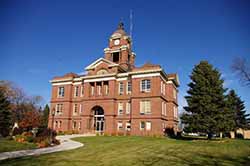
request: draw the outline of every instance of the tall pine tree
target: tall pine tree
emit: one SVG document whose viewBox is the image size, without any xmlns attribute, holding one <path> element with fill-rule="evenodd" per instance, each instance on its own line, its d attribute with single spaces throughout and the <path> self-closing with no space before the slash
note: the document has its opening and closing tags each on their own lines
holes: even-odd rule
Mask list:
<svg viewBox="0 0 250 166">
<path fill-rule="evenodd" d="M 42 117 L 43 115 L 42 120 L 42 126 L 46 128 L 48 127 L 48 121 L 50 109 L 47 103 L 43 111 L 43 113 Z"/>
<path fill-rule="evenodd" d="M 12 126 L 10 107 L 10 102 L 9 102 L 4 94 L 4 92 L 1 87 L 0 90 L 0 136 L 1 134 L 4 138 L 5 137 L 9 135 L 11 124 Z"/>
<path fill-rule="evenodd" d="M 235 124 L 234 129 L 235 130 L 239 129 L 240 128 L 244 129 L 249 128 L 248 120 L 249 114 L 246 114 L 244 103 L 240 98 L 235 92 L 234 90 L 230 90 L 227 96 L 226 97 L 227 107 L 234 115 L 233 119 Z"/>
<path fill-rule="evenodd" d="M 225 101 L 224 92 L 226 91 L 223 87 L 223 80 L 219 77 L 222 77 L 218 70 L 214 69 L 213 66 L 206 61 L 202 61 L 197 65 L 195 66 L 190 77 L 192 81 L 188 84 L 189 88 L 187 92 L 189 96 L 185 96 L 188 106 L 184 107 L 185 111 L 186 111 L 181 118 L 185 126 L 184 130 L 194 132 L 200 132 L 208 134 L 208 139 L 211 139 L 212 135 L 222 131 L 226 125 L 224 121 L 225 120 L 224 111 L 225 105 Z"/>
</svg>

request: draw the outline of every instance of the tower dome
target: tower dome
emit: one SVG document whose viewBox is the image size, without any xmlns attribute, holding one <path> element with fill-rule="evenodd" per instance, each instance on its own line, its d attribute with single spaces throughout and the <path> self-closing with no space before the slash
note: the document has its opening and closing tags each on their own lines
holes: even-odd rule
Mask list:
<svg viewBox="0 0 250 166">
<path fill-rule="evenodd" d="M 127 35 L 124 29 L 124 25 L 121 21 L 118 25 L 117 30 L 113 32 L 113 35 L 112 33 L 111 38 L 119 38 L 123 36 L 127 36 Z"/>
</svg>

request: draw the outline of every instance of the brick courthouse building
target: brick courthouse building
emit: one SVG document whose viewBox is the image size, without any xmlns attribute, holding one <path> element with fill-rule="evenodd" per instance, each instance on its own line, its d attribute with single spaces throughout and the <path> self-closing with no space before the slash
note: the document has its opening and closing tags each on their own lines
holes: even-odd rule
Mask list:
<svg viewBox="0 0 250 166">
<path fill-rule="evenodd" d="M 80 133 L 90 133 L 124 134 L 129 133 L 132 135 L 162 135 L 165 128 L 172 128 L 177 131 L 178 114 L 177 107 L 178 107 L 177 96 L 179 82 L 177 74 L 166 74 L 160 65 L 155 65 L 147 63 L 140 67 L 136 67 L 134 64 L 136 58 L 135 54 L 131 49 L 131 39 L 124 30 L 122 22 L 109 39 L 109 46 L 104 49 L 104 57 L 98 59 L 85 68 L 87 75 L 78 75 L 73 73 L 69 73 L 59 77 L 55 77 L 50 81 L 52 85 L 51 110 L 49 121 L 49 126 L 58 131 L 70 131 L 74 130 Z"/>
</svg>

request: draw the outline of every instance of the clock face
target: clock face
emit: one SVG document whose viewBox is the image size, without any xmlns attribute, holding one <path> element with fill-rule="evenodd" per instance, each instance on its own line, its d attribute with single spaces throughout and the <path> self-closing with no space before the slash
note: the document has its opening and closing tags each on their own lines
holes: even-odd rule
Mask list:
<svg viewBox="0 0 250 166">
<path fill-rule="evenodd" d="M 114 42 L 115 45 L 119 45 L 120 44 L 120 40 L 118 39 L 117 38 Z"/>
</svg>

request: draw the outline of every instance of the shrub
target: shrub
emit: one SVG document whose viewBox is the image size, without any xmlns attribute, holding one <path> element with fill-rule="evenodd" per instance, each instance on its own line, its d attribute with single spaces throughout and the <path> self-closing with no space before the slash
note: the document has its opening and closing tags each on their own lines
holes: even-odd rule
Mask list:
<svg viewBox="0 0 250 166">
<path fill-rule="evenodd" d="M 37 143 L 38 147 L 41 148 L 48 147 L 49 145 L 49 139 L 45 139 L 45 140 L 40 141 L 42 142 Z"/>
<path fill-rule="evenodd" d="M 56 145 L 59 145 L 60 143 L 60 141 L 56 139 L 52 140 L 52 143 Z"/>
<path fill-rule="evenodd" d="M 26 141 L 26 136 L 20 135 L 16 135 L 14 138 L 15 141 L 18 142 L 22 143 Z"/>
<path fill-rule="evenodd" d="M 67 135 L 69 135 L 73 134 L 73 131 L 65 131 L 64 133 Z"/>
<path fill-rule="evenodd" d="M 14 128 L 14 129 L 12 133 L 13 136 L 22 134 L 23 133 L 23 129 L 21 128 L 16 128 L 18 127 Z"/>
<path fill-rule="evenodd" d="M 244 137 L 241 133 L 236 133 L 236 138 L 241 139 L 245 138 Z"/>
<path fill-rule="evenodd" d="M 118 131 L 117 136 L 124 136 L 124 133 L 123 132 L 119 132 Z"/>
<path fill-rule="evenodd" d="M 112 131 L 111 136 L 116 136 L 116 134 L 117 133 L 113 132 Z"/>
<path fill-rule="evenodd" d="M 58 130 L 57 135 L 65 135 L 65 132 L 61 131 L 59 131 Z"/>
<path fill-rule="evenodd" d="M 27 136 L 26 139 L 27 142 L 34 142 L 34 137 L 32 136 Z"/>
<path fill-rule="evenodd" d="M 48 138 L 52 137 L 52 139 L 56 137 L 57 134 L 56 131 L 49 128 L 47 128 L 43 129 L 43 130 L 38 132 L 37 135 L 37 137 L 41 137 Z"/>
<path fill-rule="evenodd" d="M 173 128 L 165 128 L 165 132 L 164 130 L 165 135 L 171 138 L 175 138 L 176 137 L 175 132 Z"/>
<path fill-rule="evenodd" d="M 28 137 L 33 137 L 33 133 L 29 131 L 30 132 L 23 132 L 22 135 Z"/>
</svg>

